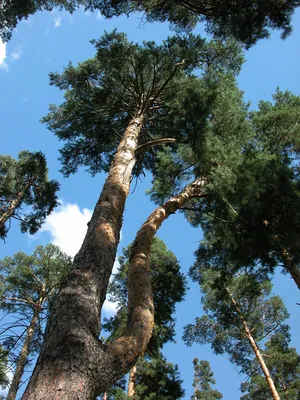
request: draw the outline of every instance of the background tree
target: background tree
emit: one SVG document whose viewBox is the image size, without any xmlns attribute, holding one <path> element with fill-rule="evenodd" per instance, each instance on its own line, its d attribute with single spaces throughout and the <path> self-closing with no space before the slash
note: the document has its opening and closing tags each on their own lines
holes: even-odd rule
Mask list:
<svg viewBox="0 0 300 400">
<path fill-rule="evenodd" d="M 59 285 L 69 271 L 71 264 L 71 258 L 61 251 L 57 246 L 47 245 L 46 247 L 38 246 L 33 254 L 17 253 L 12 257 L 7 257 L 0 261 L 1 281 L 1 296 L 0 309 L 7 314 L 2 321 L 0 340 L 14 372 L 7 397 L 8 400 L 14 400 L 21 383 L 25 367 L 30 364 L 29 356 L 35 354 L 40 350 L 43 339 L 44 327 L 58 290 Z"/>
<path fill-rule="evenodd" d="M 190 29 L 195 26 L 197 22 L 205 22 L 207 30 L 215 35 L 223 37 L 234 36 L 249 46 L 262 38 L 268 37 L 271 29 L 278 29 L 282 31 L 282 36 L 286 37 L 291 31 L 291 19 L 293 12 L 299 5 L 299 0 L 290 0 L 283 2 L 279 0 L 255 1 L 232 0 L 224 2 L 213 0 L 180 0 L 175 2 L 170 0 L 161 1 L 157 0 L 94 0 L 90 1 L 82 0 L 26 0 L 21 3 L 16 0 L 5 0 L 0 10 L 0 34 L 4 40 L 10 39 L 12 30 L 22 18 L 26 18 L 40 10 L 51 10 L 56 7 L 72 12 L 81 5 L 86 10 L 100 10 L 107 18 L 124 13 L 129 14 L 136 11 L 142 11 L 146 16 L 148 21 L 164 21 L 168 20 L 179 29 Z"/>
<path fill-rule="evenodd" d="M 272 275 L 276 266 L 282 266 L 284 273 L 289 273 L 300 289 L 299 250 L 299 232 L 300 222 L 299 207 L 300 203 L 299 188 L 299 142 L 300 98 L 290 93 L 277 90 L 273 97 L 274 103 L 261 101 L 258 110 L 250 113 L 250 125 L 254 135 L 249 146 L 244 148 L 244 161 L 235 172 L 235 179 L 228 187 L 222 186 L 222 198 L 216 199 L 207 198 L 205 204 L 200 210 L 190 217 L 194 224 L 201 224 L 204 230 L 204 239 L 197 252 L 197 263 L 205 268 L 209 266 L 227 269 L 229 264 L 235 265 L 237 269 L 247 266 L 254 269 L 258 266 L 260 270 Z"/>
<path fill-rule="evenodd" d="M 194 367 L 194 379 L 193 383 L 194 389 L 194 393 L 191 397 L 191 400 L 218 400 L 223 398 L 222 394 L 217 390 L 212 388 L 211 385 L 215 385 L 217 383 L 213 377 L 214 374 L 211 370 L 209 362 L 205 360 L 200 360 L 196 357 L 193 361 Z"/>
<path fill-rule="evenodd" d="M 249 275 L 241 275 L 232 279 L 212 270 L 207 270 L 199 273 L 198 278 L 203 292 L 202 303 L 206 315 L 197 319 L 194 325 L 189 325 L 185 328 L 184 337 L 185 342 L 190 346 L 193 342 L 202 343 L 210 343 L 214 352 L 218 354 L 228 353 L 231 362 L 239 366 L 242 373 L 251 375 L 253 360 L 256 359 L 265 377 L 271 395 L 276 400 L 280 399 L 271 374 L 267 366 L 267 362 L 264 357 L 260 348 L 263 339 L 274 333 L 282 331 L 284 335 L 288 327 L 283 322 L 289 316 L 279 296 L 271 296 L 271 283 L 267 281 L 259 282 Z"/>
<path fill-rule="evenodd" d="M 290 348 L 289 346 L 290 338 L 288 333 L 283 334 L 279 332 L 272 336 L 268 342 L 266 342 L 263 354 L 278 391 L 281 399 L 296 400 L 299 398 L 300 388 L 300 358 L 295 348 Z M 248 392 L 240 398 L 243 400 L 254 400 L 272 399 L 268 392 L 266 381 L 262 375 L 256 362 L 253 367 L 253 371 L 248 382 L 241 385 L 242 392 Z"/>
<path fill-rule="evenodd" d="M 93 173 L 111 167 L 88 228 L 87 234 L 81 249 L 74 259 L 72 271 L 62 287 L 47 330 L 46 344 L 43 349 L 25 395 L 29 399 L 39 397 L 43 391 L 49 397 L 56 395 L 58 389 L 54 381 L 47 379 L 48 385 L 42 376 L 61 378 L 60 395 L 64 392 L 69 396 L 80 393 L 81 398 L 92 398 L 106 389 L 128 371 L 145 348 L 152 328 L 152 316 L 147 320 L 144 316 L 152 310 L 144 308 L 150 297 L 141 305 L 140 300 L 146 284 L 142 278 L 149 273 L 142 268 L 134 268 L 132 287 L 133 310 L 129 312 L 131 318 L 123 336 L 104 348 L 98 340 L 100 324 L 100 313 L 114 261 L 121 227 L 125 203 L 135 162 L 135 154 L 142 127 L 150 126 L 153 140 L 141 144 L 145 150 L 162 138 L 162 143 L 176 137 L 161 137 L 162 132 L 155 123 L 166 117 L 165 123 L 174 118 L 167 105 L 181 100 L 181 84 L 188 80 L 194 68 L 201 64 L 205 73 L 208 58 L 215 71 L 239 71 L 242 56 L 239 48 L 232 40 L 228 44 L 214 41 L 211 45 L 192 35 L 184 38 L 174 37 L 157 47 L 151 42 L 140 46 L 128 42 L 123 34 L 112 32 L 96 42 L 97 56 L 75 68 L 70 65 L 62 75 L 52 75 L 52 82 L 65 91 L 66 102 L 57 108 L 53 107 L 46 120 L 59 137 L 67 141 L 62 153 L 66 173 L 74 172 L 79 165 L 89 165 Z M 176 139 L 189 140 L 184 131 Z M 77 352 L 78 347 L 84 348 L 84 352 Z M 124 136 L 119 138 L 118 129 Z M 147 158 L 145 154 L 142 160 L 146 163 Z M 69 293 L 74 293 L 71 302 Z M 145 323 L 140 323 L 141 317 Z M 109 162 L 114 154 L 113 161 Z"/>
<path fill-rule="evenodd" d="M 45 157 L 41 152 L 33 152 L 23 151 L 19 153 L 18 162 L 9 156 L 0 156 L 0 237 L 5 238 L 10 227 L 11 219 L 16 219 L 20 221 L 21 231 L 33 234 L 37 232 L 46 217 L 58 204 L 57 193 L 59 186 L 58 181 L 48 181 L 48 170 Z"/>
</svg>

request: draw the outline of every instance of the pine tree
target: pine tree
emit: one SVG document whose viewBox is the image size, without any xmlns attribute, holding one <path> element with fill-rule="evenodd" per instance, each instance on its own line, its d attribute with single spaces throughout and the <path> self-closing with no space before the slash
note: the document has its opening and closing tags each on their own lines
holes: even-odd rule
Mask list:
<svg viewBox="0 0 300 400">
<path fill-rule="evenodd" d="M 200 360 L 196 357 L 193 361 L 194 367 L 194 381 L 193 379 L 194 393 L 192 397 L 191 395 L 191 400 L 218 400 L 223 398 L 222 394 L 217 390 L 212 388 L 211 385 L 215 385 L 217 383 L 213 377 L 214 374 L 211 370 L 209 362 L 205 360 Z"/>
<path fill-rule="evenodd" d="M 9 156 L 0 156 L 0 237 L 5 238 L 9 229 L 12 219 L 20 220 L 21 232 L 36 233 L 41 226 L 44 220 L 57 205 L 58 201 L 56 192 L 59 188 L 58 181 L 48 181 L 48 171 L 45 156 L 39 152 L 32 153 L 27 151 L 23 151 L 19 153 L 18 162 Z M 23 206 L 29 207 L 28 211 L 21 210 Z"/>
<path fill-rule="evenodd" d="M 258 282 L 253 276 L 240 274 L 235 279 L 212 270 L 207 270 L 199 273 L 199 280 L 203 293 L 202 303 L 206 315 L 196 320 L 194 325 L 190 324 L 185 328 L 184 337 L 186 344 L 190 345 L 194 342 L 201 343 L 210 343 L 216 354 L 228 353 L 231 362 L 239 366 L 242 372 L 251 376 L 254 358 L 257 362 L 267 383 L 270 394 L 274 400 L 280 399 L 265 358 L 262 353 L 260 342 L 267 336 L 279 332 L 286 333 L 287 327 L 284 322 L 288 314 L 279 296 L 271 296 L 271 283 L 267 281 Z"/>
<path fill-rule="evenodd" d="M 171 38 L 158 47 L 151 42 L 140 46 L 127 41 L 125 35 L 114 32 L 95 42 L 98 55 L 75 68 L 70 65 L 62 75 L 52 74 L 51 81 L 65 91 L 65 102 L 59 107 L 53 107 L 45 120 L 50 128 L 66 143 L 62 151 L 63 170 L 67 174 L 74 172 L 79 165 L 89 166 L 92 173 L 109 169 L 108 175 L 88 228 L 87 234 L 81 249 L 74 259 L 73 268 L 60 291 L 47 331 L 46 341 L 25 394 L 28 399 L 35 399 L 45 392 L 49 398 L 56 395 L 58 388 L 48 376 L 61 377 L 60 395 L 80 392 L 81 399 L 89 399 L 102 392 L 124 375 L 144 352 L 151 335 L 153 326 L 153 308 L 148 264 L 141 265 L 140 242 L 133 246 L 132 272 L 129 272 L 128 290 L 129 320 L 124 334 L 105 348 L 99 343 L 100 313 L 114 261 L 121 227 L 125 203 L 132 175 L 138 173 L 142 167 L 152 169 L 154 164 L 146 151 L 153 145 L 189 139 L 184 131 L 177 131 L 176 136 L 164 136 L 171 130 L 161 130 L 162 120 L 168 125 L 175 117 L 169 108 L 181 101 L 181 90 L 186 91 L 198 90 L 197 77 L 191 77 L 192 70 L 201 64 L 204 72 L 209 69 L 208 63 L 218 73 L 239 71 L 242 58 L 239 47 L 233 42 L 226 43 L 216 42 L 208 43 L 194 36 Z M 144 151 L 139 164 L 134 154 L 140 149 Z M 179 196 L 181 200 L 168 206 L 170 211 L 184 199 Z M 84 352 L 76 351 L 83 346 Z M 189 187 L 191 193 L 196 188 Z"/>
<path fill-rule="evenodd" d="M 279 332 L 271 337 L 269 341 L 265 345 L 265 349 L 263 352 L 264 359 L 265 359 L 279 393 L 281 399 L 296 400 L 299 398 L 300 390 L 300 357 L 295 348 L 290 348 L 289 346 L 290 338 L 288 333 L 283 334 Z M 248 392 L 240 398 L 243 400 L 268 400 L 273 398 L 269 396 L 267 384 L 258 367 L 256 362 L 253 368 L 254 371 L 251 375 L 250 380 L 242 385 L 242 392 Z"/>
<path fill-rule="evenodd" d="M 1 279 L 1 301 L 0 306 L 1 310 L 7 313 L 2 325 L 0 338 L 4 352 L 8 357 L 10 364 L 15 365 L 14 373 L 7 396 L 7 400 L 15 400 L 25 367 L 29 362 L 29 355 L 39 352 L 43 339 L 44 326 L 61 282 L 68 272 L 71 265 L 71 259 L 56 246 L 50 244 L 45 247 L 39 245 L 31 256 L 24 253 L 17 253 L 12 257 L 7 257 L 0 261 Z"/>
<path fill-rule="evenodd" d="M 100 10 L 107 18 L 124 13 L 129 14 L 136 11 L 144 12 L 148 21 L 164 21 L 169 20 L 172 25 L 184 30 L 193 28 L 197 22 L 205 22 L 206 28 L 209 32 L 222 37 L 234 36 L 248 46 L 252 45 L 259 39 L 268 37 L 271 29 L 278 29 L 282 31 L 282 37 L 286 37 L 291 31 L 291 19 L 293 12 L 299 5 L 299 0 L 290 0 L 283 2 L 279 0 L 254 1 L 232 0 L 224 2 L 213 0 L 180 0 L 175 2 L 171 0 L 160 1 L 156 0 L 54 0 L 29 0 L 21 2 L 17 0 L 4 0 L 0 12 L 0 35 L 4 41 L 10 38 L 12 30 L 22 18 L 26 18 L 40 10 L 51 10 L 56 7 L 72 12 L 81 5 L 86 10 Z"/>
</svg>

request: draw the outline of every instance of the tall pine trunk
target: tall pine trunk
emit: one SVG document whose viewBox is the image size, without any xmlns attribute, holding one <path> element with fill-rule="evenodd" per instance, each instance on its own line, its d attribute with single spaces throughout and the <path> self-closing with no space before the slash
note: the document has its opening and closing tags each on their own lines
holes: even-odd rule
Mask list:
<svg viewBox="0 0 300 400">
<path fill-rule="evenodd" d="M 253 337 L 251 332 L 245 319 L 242 314 L 241 310 L 238 304 L 234 298 L 230 295 L 231 299 L 232 302 L 238 314 L 240 319 L 242 322 L 244 329 L 244 333 L 246 337 L 249 341 L 254 353 L 257 360 L 265 377 L 268 386 L 274 400 L 280 400 L 280 398 L 272 378 L 268 369 L 261 354 L 260 350 L 254 338 Z"/>
<path fill-rule="evenodd" d="M 7 400 L 15 400 L 20 384 L 24 371 L 26 363 L 29 353 L 31 344 L 35 329 L 38 319 L 39 314 L 39 310 L 37 307 L 34 311 L 34 313 L 27 331 L 26 337 L 18 360 L 16 369 L 14 373 L 12 381 L 7 396 Z"/>
<path fill-rule="evenodd" d="M 300 290 L 300 270 L 299 270 L 297 265 L 292 257 L 285 251 L 283 251 L 283 255 L 284 265 L 285 269 L 289 272 L 292 278 L 296 284 L 299 290 Z"/>
<path fill-rule="evenodd" d="M 119 240 L 125 203 L 129 190 L 132 172 L 135 162 L 135 150 L 143 122 L 143 116 L 138 116 L 131 120 L 118 147 L 114 160 L 93 213 L 82 247 L 75 257 L 72 270 L 60 290 L 55 307 L 49 319 L 47 326 L 44 345 L 29 383 L 23 397 L 27 400 L 52 400 L 56 399 L 73 400 L 89 400 L 93 398 L 99 387 L 107 387 L 106 382 L 113 382 L 121 369 L 117 364 L 118 354 L 110 354 L 100 342 L 98 338 L 100 331 L 100 313 L 106 294 L 109 279 L 115 259 L 117 247 Z"/>
</svg>

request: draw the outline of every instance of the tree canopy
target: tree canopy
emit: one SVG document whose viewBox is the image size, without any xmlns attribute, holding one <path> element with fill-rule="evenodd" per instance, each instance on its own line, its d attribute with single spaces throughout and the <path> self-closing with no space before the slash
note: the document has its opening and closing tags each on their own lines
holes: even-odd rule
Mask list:
<svg viewBox="0 0 300 400">
<path fill-rule="evenodd" d="M 211 386 L 217 384 L 213 376 L 214 375 L 211 370 L 209 362 L 205 360 L 200 360 L 196 357 L 193 361 L 194 367 L 194 378 L 193 383 L 194 389 L 194 393 L 191 397 L 191 400 L 218 400 L 223 398 L 222 394 L 217 390 L 212 388 Z"/>
<path fill-rule="evenodd" d="M 106 18 L 124 13 L 128 15 L 133 12 L 140 11 L 145 14 L 147 21 L 168 21 L 178 29 L 191 29 L 199 22 L 204 22 L 208 32 L 220 37 L 226 37 L 233 36 L 248 46 L 252 45 L 258 40 L 269 36 L 271 29 L 279 29 L 284 39 L 291 31 L 291 18 L 295 9 L 300 5 L 299 0 L 289 0 L 283 2 L 279 0 L 254 1 L 232 0 L 228 1 L 204 0 L 182 0 L 176 1 L 166 0 L 162 1 L 156 0 L 53 0 L 28 0 L 21 2 L 14 0 L 5 0 L 0 9 L 0 34 L 5 41 L 10 38 L 12 29 L 16 27 L 18 21 L 31 15 L 40 10 L 51 10 L 56 7 L 72 12 L 80 6 L 87 10 L 100 10 Z"/>
<path fill-rule="evenodd" d="M 9 156 L 0 156 L 0 237 L 5 239 L 11 223 L 11 219 L 15 219 L 20 221 L 21 231 L 33 234 L 40 228 L 45 219 L 58 204 L 57 192 L 59 188 L 58 182 L 54 180 L 48 181 L 48 170 L 45 156 L 40 152 L 34 152 L 23 151 L 19 153 L 18 161 Z"/>
</svg>

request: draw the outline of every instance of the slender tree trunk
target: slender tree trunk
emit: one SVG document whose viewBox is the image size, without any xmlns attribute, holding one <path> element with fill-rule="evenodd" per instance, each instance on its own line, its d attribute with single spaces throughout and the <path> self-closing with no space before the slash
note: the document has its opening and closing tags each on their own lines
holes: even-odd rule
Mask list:
<svg viewBox="0 0 300 400">
<path fill-rule="evenodd" d="M 36 309 L 32 318 L 29 326 L 27 330 L 27 334 L 18 360 L 17 365 L 7 396 L 7 400 L 15 400 L 20 385 L 21 379 L 23 375 L 26 362 L 29 354 L 30 346 L 35 329 L 38 319 L 39 311 L 40 310 Z"/>
<path fill-rule="evenodd" d="M 242 314 L 241 310 L 235 299 L 231 296 L 231 300 L 236 309 L 237 313 L 238 313 L 243 325 L 245 335 L 249 341 L 252 348 L 255 354 L 255 356 L 261 368 L 267 382 L 270 391 L 274 399 L 275 400 L 280 400 L 280 398 L 271 376 L 262 356 L 260 352 L 260 350 L 254 338 L 253 337 L 246 321 Z"/>
<path fill-rule="evenodd" d="M 107 394 L 107 392 L 104 392 L 103 396 L 103 400 L 107 400 L 108 399 Z"/>
<path fill-rule="evenodd" d="M 31 181 L 26 184 L 26 185 L 22 190 L 18 192 L 17 196 L 11 201 L 9 206 L 5 212 L 0 216 L 0 228 L 2 228 L 10 217 L 13 215 L 16 209 L 20 204 L 26 191 L 27 190 L 28 190 L 32 183 L 32 181 Z"/>
<path fill-rule="evenodd" d="M 122 222 L 125 203 L 129 190 L 132 170 L 135 163 L 135 151 L 139 134 L 143 123 L 143 116 L 139 116 L 131 120 L 118 147 L 114 160 L 89 224 L 86 236 L 79 252 L 75 257 L 72 270 L 61 289 L 54 309 L 48 321 L 45 338 L 45 342 L 30 381 L 22 399 L 30 400 L 63 399 L 77 400 L 93 399 L 98 387 L 104 387 L 98 393 L 103 391 L 109 386 L 105 383 L 114 381 L 114 377 L 121 368 L 108 362 L 113 357 L 110 353 L 105 356 L 105 348 L 98 339 L 100 331 L 100 313 L 106 294 L 109 279 L 115 259 Z"/>
<path fill-rule="evenodd" d="M 137 368 L 135 364 L 130 370 L 129 374 L 129 378 L 128 385 L 127 395 L 131 397 L 135 397 L 134 396 L 136 392 L 136 376 Z"/>
</svg>

